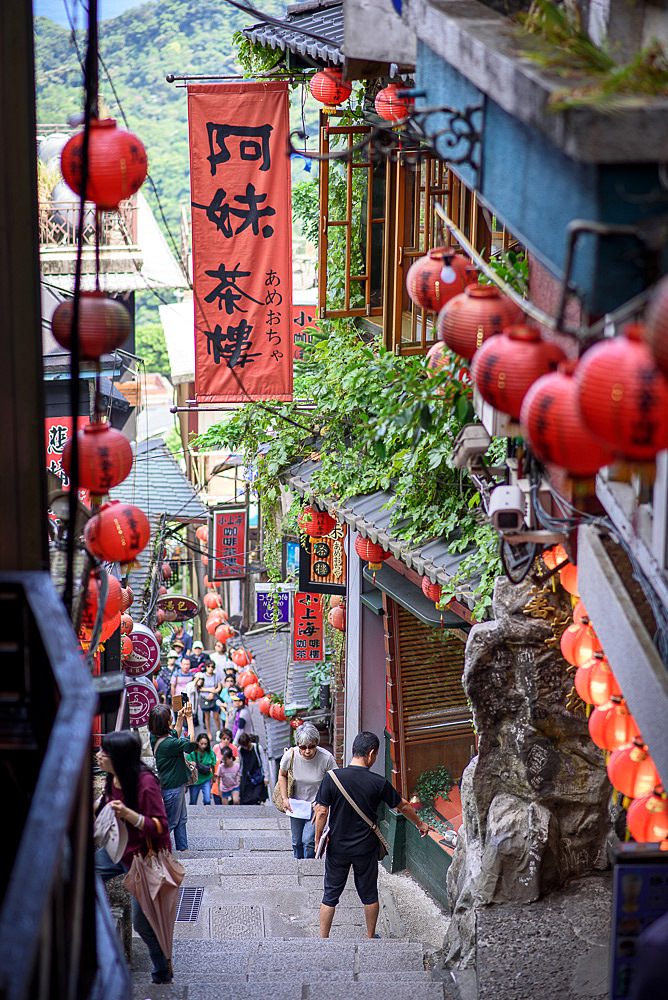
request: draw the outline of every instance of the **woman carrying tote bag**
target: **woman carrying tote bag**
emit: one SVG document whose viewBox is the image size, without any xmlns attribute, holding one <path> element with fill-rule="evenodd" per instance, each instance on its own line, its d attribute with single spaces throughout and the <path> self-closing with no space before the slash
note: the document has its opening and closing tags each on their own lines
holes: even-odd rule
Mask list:
<svg viewBox="0 0 668 1000">
<path fill-rule="evenodd" d="M 324 775 L 337 766 L 335 760 L 330 752 L 319 746 L 319 732 L 315 726 L 310 723 L 304 723 L 295 732 L 295 747 L 287 750 L 280 761 L 278 783 L 283 811 L 290 816 L 293 856 L 298 859 L 315 857 L 315 828 L 312 811 L 314 801 Z M 301 816 L 294 815 L 289 800 L 288 795 L 294 800 L 304 803 Z M 292 791 L 288 787 L 288 774 L 292 775 Z"/>
<path fill-rule="evenodd" d="M 242 732 L 239 737 L 238 745 L 239 749 L 239 759 L 241 766 L 240 791 L 240 804 L 245 805 L 257 805 L 263 803 L 268 797 L 266 783 L 265 772 L 257 743 L 246 733 Z"/>
</svg>

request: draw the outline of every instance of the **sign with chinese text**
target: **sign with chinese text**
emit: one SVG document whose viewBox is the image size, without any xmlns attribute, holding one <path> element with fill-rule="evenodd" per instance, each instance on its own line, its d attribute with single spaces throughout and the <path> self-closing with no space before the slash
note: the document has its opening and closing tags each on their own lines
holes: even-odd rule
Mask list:
<svg viewBox="0 0 668 1000">
<path fill-rule="evenodd" d="M 303 359 L 304 345 L 312 343 L 312 324 L 315 318 L 316 308 L 314 305 L 301 305 L 293 304 L 292 310 L 293 324 L 293 337 L 294 359 L 299 360 Z"/>
<path fill-rule="evenodd" d="M 307 548 L 300 547 L 299 590 L 312 593 L 346 594 L 346 561 L 345 548 L 346 526 L 338 521 L 336 526 L 328 536 L 307 541 Z"/>
<path fill-rule="evenodd" d="M 264 585 L 256 585 L 256 622 L 260 624 L 283 625 L 288 624 L 290 620 L 291 591 L 265 588 Z"/>
<path fill-rule="evenodd" d="M 62 481 L 62 491 L 69 491 L 70 481 L 62 466 L 62 456 L 65 444 L 72 433 L 73 421 L 71 415 L 61 417 L 45 417 L 45 438 L 46 464 L 47 470 L 51 472 Z M 90 500 L 88 490 L 79 490 L 79 499 L 88 506 Z M 89 423 L 88 418 L 79 416 L 77 420 L 77 426 L 79 430 Z"/>
<path fill-rule="evenodd" d="M 304 592 L 296 592 L 294 599 L 293 656 L 295 662 L 317 662 L 324 660 L 324 649 L 322 595 Z"/>
<path fill-rule="evenodd" d="M 243 578 L 246 574 L 246 552 L 247 514 L 245 508 L 214 510 L 212 523 L 210 559 L 208 576 L 211 581 L 220 581 Z"/>
<path fill-rule="evenodd" d="M 287 154 L 289 127 L 288 83 L 280 81 L 195 85 L 188 87 L 192 215 L 193 276 L 195 320 L 195 389 L 198 402 L 235 402 L 258 399 L 292 400 L 293 337 L 290 160 Z"/>
<path fill-rule="evenodd" d="M 157 599 L 157 608 L 165 612 L 165 620 L 169 622 L 180 622 L 192 619 L 196 616 L 199 610 L 199 605 L 197 601 L 183 595 L 163 595 Z"/>
</svg>

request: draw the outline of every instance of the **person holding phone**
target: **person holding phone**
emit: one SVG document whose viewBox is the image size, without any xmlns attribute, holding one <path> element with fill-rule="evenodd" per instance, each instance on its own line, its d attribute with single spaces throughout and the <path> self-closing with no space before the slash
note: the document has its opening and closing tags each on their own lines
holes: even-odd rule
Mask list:
<svg viewBox="0 0 668 1000">
<path fill-rule="evenodd" d="M 187 701 L 177 712 L 176 723 L 176 730 L 172 728 L 172 713 L 167 705 L 161 704 L 152 709 L 149 718 L 150 743 L 154 756 L 170 831 L 174 837 L 175 848 L 178 852 L 188 850 L 187 829 L 187 809 L 185 792 L 189 779 L 189 771 L 184 754 L 198 750 L 195 734 L 192 705 Z M 185 720 L 189 739 L 181 738 L 177 735 Z"/>
</svg>

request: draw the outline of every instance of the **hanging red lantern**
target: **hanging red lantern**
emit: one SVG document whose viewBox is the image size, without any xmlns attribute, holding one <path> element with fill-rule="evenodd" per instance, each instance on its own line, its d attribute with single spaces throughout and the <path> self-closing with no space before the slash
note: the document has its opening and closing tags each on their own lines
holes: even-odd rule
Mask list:
<svg viewBox="0 0 668 1000">
<path fill-rule="evenodd" d="M 328 613 L 328 622 L 331 627 L 344 633 L 346 625 L 346 611 L 344 606 L 339 606 L 337 607 L 331 607 Z"/>
<path fill-rule="evenodd" d="M 132 633 L 134 626 L 134 620 L 129 614 L 125 613 L 121 615 L 120 626 L 122 636 L 123 635 L 129 635 Z"/>
<path fill-rule="evenodd" d="M 376 112 L 381 119 L 391 122 L 398 122 L 407 118 L 414 104 L 413 100 L 409 98 L 399 97 L 399 92 L 406 89 L 404 84 L 390 83 L 378 92 L 375 98 L 374 105 Z"/>
<path fill-rule="evenodd" d="M 133 652 L 133 645 L 132 640 L 130 635 L 121 635 L 121 659 L 127 659 Z"/>
<path fill-rule="evenodd" d="M 574 666 L 578 665 L 575 658 L 575 643 L 581 632 L 581 626 L 574 624 L 570 624 L 563 632 L 560 639 L 560 647 L 563 658 L 570 664 Z"/>
<path fill-rule="evenodd" d="M 390 553 L 386 551 L 380 545 L 373 543 L 370 539 L 357 535 L 355 542 L 355 550 L 361 559 L 368 562 L 369 569 L 375 572 L 381 569 L 383 561 L 390 558 Z"/>
<path fill-rule="evenodd" d="M 343 103 L 350 95 L 352 91 L 352 84 L 343 81 L 341 69 L 328 67 L 313 75 L 309 83 L 310 92 L 315 99 L 324 105 L 323 111 L 326 115 L 336 113 L 336 106 Z"/>
<path fill-rule="evenodd" d="M 213 610 L 222 608 L 222 599 L 218 593 L 206 593 L 203 599 L 204 606 L 208 609 Z M 225 620 L 222 616 L 221 621 Z"/>
<path fill-rule="evenodd" d="M 113 636 L 120 626 L 121 615 L 119 614 L 114 617 L 107 620 L 103 620 L 100 638 L 100 642 L 105 643 Z M 79 639 L 82 644 L 88 644 L 92 636 L 92 629 L 82 625 L 79 630 Z"/>
<path fill-rule="evenodd" d="M 632 744 L 640 735 L 637 725 L 623 698 L 618 695 L 613 695 L 608 703 L 594 707 L 588 721 L 589 732 L 592 740 L 598 747 L 606 751 L 612 751 Z"/>
<path fill-rule="evenodd" d="M 265 693 L 259 682 L 255 682 L 244 686 L 243 690 L 247 701 L 256 701 L 263 697 Z"/>
<path fill-rule="evenodd" d="M 167 594 L 167 589 L 164 585 L 160 585 L 158 589 L 158 594 L 159 596 L 163 596 Z"/>
<path fill-rule="evenodd" d="M 81 625 L 92 630 L 97 619 L 100 595 L 102 587 L 102 571 L 96 569 L 91 573 L 88 583 L 81 613 Z M 106 574 L 107 586 L 107 594 L 104 605 L 103 618 L 105 622 L 117 617 L 122 607 L 122 592 L 120 581 L 110 574 Z"/>
<path fill-rule="evenodd" d="M 441 585 L 437 583 L 432 583 L 428 576 L 423 576 L 421 583 L 421 588 L 424 596 L 435 604 L 439 603 L 441 599 L 442 589 Z"/>
<path fill-rule="evenodd" d="M 208 526 L 204 525 L 200 525 L 196 530 L 196 538 L 204 544 L 208 544 Z"/>
<path fill-rule="evenodd" d="M 235 629 L 231 626 L 227 624 L 221 624 L 215 629 L 214 636 L 215 640 L 224 644 L 235 635 Z"/>
<path fill-rule="evenodd" d="M 100 291 L 82 291 L 80 295 L 78 336 L 81 360 L 98 360 L 102 355 L 111 353 L 121 346 L 131 335 L 132 330 L 129 312 L 121 303 L 110 298 Z M 71 350 L 71 341 L 74 310 L 74 299 L 69 299 L 57 305 L 51 320 L 51 331 L 56 341 L 67 350 Z"/>
<path fill-rule="evenodd" d="M 520 420 L 524 435 L 533 453 L 541 462 L 552 464 L 564 469 L 572 478 L 587 478 L 593 476 L 602 467 L 610 464 L 613 459 L 612 449 L 595 437 L 587 422 L 581 418 L 578 402 L 578 386 L 573 376 L 576 366 L 576 362 L 563 362 L 558 371 L 540 377 L 528 390 L 521 407 Z"/>
<path fill-rule="evenodd" d="M 207 566 L 209 561 L 208 556 L 204 554 L 202 554 L 200 558 L 201 558 L 201 561 L 204 566 Z"/>
<path fill-rule="evenodd" d="M 548 570 L 553 571 L 563 563 L 568 562 L 568 555 L 563 545 L 559 544 L 546 549 L 541 553 L 541 557 Z"/>
<path fill-rule="evenodd" d="M 277 721 L 282 722 L 286 722 L 286 715 L 284 705 L 279 703 L 275 703 L 270 706 L 270 710 L 269 714 L 271 718 Z"/>
<path fill-rule="evenodd" d="M 596 344 L 581 358 L 576 371 L 579 407 L 582 419 L 594 434 L 618 455 L 634 461 L 652 461 L 658 452 L 668 447 L 668 380 L 657 367 L 647 344 L 643 342 L 644 327 L 640 324 L 629 324 L 621 335 Z"/>
<path fill-rule="evenodd" d="M 258 683 L 258 678 L 254 671 L 250 670 L 242 670 L 237 677 L 237 685 L 242 688 L 252 684 Z"/>
<path fill-rule="evenodd" d="M 652 792 L 636 798 L 629 806 L 626 819 L 629 832 L 638 843 L 658 843 L 668 839 L 668 796 L 660 783 Z"/>
<path fill-rule="evenodd" d="M 95 515 L 90 518 L 86 524 L 84 533 L 86 545 L 91 554 L 104 561 L 125 564 L 131 563 L 147 544 L 150 537 L 150 526 L 145 514 L 138 507 L 116 500 L 111 500 L 103 504 Z"/>
<path fill-rule="evenodd" d="M 272 703 L 270 697 L 265 695 L 257 701 L 257 706 L 261 714 L 265 716 L 269 716 Z"/>
<path fill-rule="evenodd" d="M 342 605 L 344 601 L 344 597 L 340 595 L 332 595 L 330 598 L 330 607 L 338 607 Z"/>
<path fill-rule="evenodd" d="M 161 570 L 162 577 L 165 581 L 169 581 L 172 576 L 172 568 L 169 562 L 167 561 L 162 563 Z"/>
<path fill-rule="evenodd" d="M 585 607 L 582 601 L 578 600 L 573 610 L 573 620 L 576 625 L 587 625 L 591 623 Z"/>
<path fill-rule="evenodd" d="M 585 703 L 597 706 L 605 705 L 614 696 L 621 696 L 621 690 L 612 671 L 608 661 L 605 657 L 594 658 L 587 664 L 579 667 L 575 674 L 574 682 L 577 692 Z"/>
<path fill-rule="evenodd" d="M 237 667 L 243 667 L 252 663 L 252 655 L 246 650 L 242 648 L 239 648 L 232 651 L 231 658 Z"/>
<path fill-rule="evenodd" d="M 592 627 L 588 625 L 577 625 L 573 624 L 562 633 L 561 642 L 561 650 L 564 657 L 570 664 L 577 667 L 587 665 L 596 656 L 602 655 L 603 649 L 599 639 Z"/>
<path fill-rule="evenodd" d="M 330 534 L 336 526 L 336 519 L 326 512 L 319 510 L 311 505 L 308 505 L 302 510 L 297 519 L 297 523 L 300 531 L 312 539 L 316 539 L 324 537 Z"/>
<path fill-rule="evenodd" d="M 461 294 L 451 299 L 440 312 L 438 319 L 438 331 L 440 339 L 458 354 L 470 361 L 484 341 L 497 334 L 501 333 L 506 327 L 521 323 L 523 318 L 522 311 L 494 286 L 468 285 Z"/>
<path fill-rule="evenodd" d="M 429 349 L 426 356 L 427 368 L 427 376 L 432 378 L 444 371 L 449 376 L 448 385 L 438 386 L 434 391 L 440 395 L 444 395 L 448 390 L 449 384 L 460 383 L 457 387 L 462 394 L 470 395 L 472 391 L 472 381 L 470 369 L 459 356 L 453 354 L 445 344 L 439 341 Z"/>
<path fill-rule="evenodd" d="M 163 609 L 159 608 L 156 613 L 156 625 L 159 626 L 163 624 L 166 620 L 166 613 Z"/>
<path fill-rule="evenodd" d="M 607 768 L 608 777 L 613 787 L 623 795 L 629 798 L 638 798 L 650 794 L 660 782 L 659 776 L 655 765 L 649 754 L 648 749 L 641 737 L 635 739 L 632 745 L 613 751 L 608 761 Z"/>
<path fill-rule="evenodd" d="M 522 403 L 531 385 L 540 377 L 556 369 L 558 364 L 565 360 L 564 352 L 558 345 L 544 339 L 537 327 L 519 324 L 506 328 L 501 334 L 486 341 L 476 352 L 472 366 L 473 379 L 482 398 L 496 409 L 511 416 L 515 420 L 519 420 Z"/>
<path fill-rule="evenodd" d="M 132 590 L 129 586 L 121 589 L 122 595 L 121 612 L 124 612 L 128 610 L 132 604 L 134 599 L 134 595 Z"/>
<path fill-rule="evenodd" d="M 214 609 L 208 616 L 206 620 L 205 627 L 208 634 L 213 635 L 218 627 L 225 622 L 220 609 Z"/>
<path fill-rule="evenodd" d="M 117 127 L 115 119 L 92 119 L 90 123 L 88 151 L 88 172 L 86 192 L 86 199 L 94 202 L 99 210 L 116 210 L 121 201 L 130 198 L 142 185 L 147 175 L 148 164 L 145 148 L 137 136 Z M 83 131 L 73 135 L 63 148 L 61 155 L 61 169 L 64 180 L 75 193 L 81 195 L 83 156 Z"/>
<path fill-rule="evenodd" d="M 406 288 L 411 301 L 421 308 L 437 312 L 454 297 L 462 293 L 467 285 L 469 260 L 449 247 L 438 247 L 429 251 L 427 255 L 419 258 L 411 265 L 406 276 Z"/>
<path fill-rule="evenodd" d="M 125 480 L 131 471 L 133 459 L 130 443 L 124 434 L 105 423 L 88 423 L 78 434 L 79 468 L 79 487 L 88 490 L 95 495 L 102 495 Z M 71 460 L 72 438 L 67 438 L 62 455 L 62 466 L 69 477 L 71 470 Z"/>
<path fill-rule="evenodd" d="M 646 315 L 646 327 L 644 333 L 645 340 L 651 351 L 657 365 L 664 375 L 668 376 L 668 280 L 664 277 L 656 286 L 653 292 Z"/>
<path fill-rule="evenodd" d="M 569 563 L 559 571 L 560 583 L 565 590 L 573 596 L 579 599 L 578 576 L 577 566 L 571 563 Z"/>
</svg>

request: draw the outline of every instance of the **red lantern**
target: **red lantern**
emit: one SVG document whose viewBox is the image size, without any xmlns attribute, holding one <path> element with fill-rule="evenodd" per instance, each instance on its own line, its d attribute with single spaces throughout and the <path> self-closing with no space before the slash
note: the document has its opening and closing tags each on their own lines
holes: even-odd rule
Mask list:
<svg viewBox="0 0 668 1000">
<path fill-rule="evenodd" d="M 120 623 L 121 635 L 129 635 L 132 633 L 134 626 L 134 620 L 129 614 L 125 613 L 121 615 Z"/>
<path fill-rule="evenodd" d="M 166 581 L 170 580 L 172 575 L 172 568 L 169 562 L 167 561 L 162 563 L 161 570 L 162 578 Z"/>
<path fill-rule="evenodd" d="M 215 640 L 224 644 L 235 635 L 235 629 L 227 624 L 220 624 L 215 630 L 214 636 Z"/>
<path fill-rule="evenodd" d="M 455 296 L 441 311 L 438 318 L 438 331 L 440 339 L 459 355 L 471 360 L 484 341 L 501 332 L 507 327 L 522 322 L 523 315 L 520 309 L 494 286 L 468 285 L 462 294 Z"/>
<path fill-rule="evenodd" d="M 255 682 L 244 686 L 244 695 L 248 701 L 256 701 L 263 697 L 265 692 L 259 683 Z"/>
<path fill-rule="evenodd" d="M 303 723 L 303 719 L 296 717 L 290 718 L 290 727 L 295 730 L 305 723 Z"/>
<path fill-rule="evenodd" d="M 568 561 L 568 555 L 563 545 L 556 545 L 542 551 L 541 557 L 548 570 L 553 571 L 558 566 Z"/>
<path fill-rule="evenodd" d="M 198 540 L 200 540 L 204 544 L 208 544 L 208 527 L 205 525 L 201 525 L 196 529 L 195 533 Z"/>
<path fill-rule="evenodd" d="M 145 148 L 137 136 L 117 127 L 115 119 L 92 119 L 90 123 L 88 154 L 88 170 L 86 198 L 95 203 L 98 209 L 115 210 L 121 201 L 130 198 L 141 186 L 146 178 L 148 166 Z M 79 132 L 66 143 L 61 154 L 61 170 L 65 181 L 74 192 L 81 195 L 83 155 L 83 132 Z"/>
<path fill-rule="evenodd" d="M 382 567 L 382 562 L 390 557 L 390 553 L 386 551 L 380 545 L 373 543 L 370 539 L 357 535 L 355 542 L 355 551 L 362 559 L 368 562 L 369 569 L 376 572 Z"/>
<path fill-rule="evenodd" d="M 579 599 L 578 578 L 577 566 L 570 563 L 559 571 L 560 583 L 565 590 L 573 596 Z"/>
<path fill-rule="evenodd" d="M 496 409 L 511 416 L 515 420 L 519 420 L 522 403 L 531 385 L 540 377 L 556 369 L 558 364 L 566 359 L 564 353 L 558 345 L 543 339 L 539 330 L 535 327 L 521 324 L 509 327 L 502 333 L 485 342 L 476 353 L 472 367 L 472 375 L 481 396 Z"/>
<path fill-rule="evenodd" d="M 585 607 L 582 601 L 578 600 L 573 610 L 573 617 L 575 625 L 587 625 L 591 623 Z"/>
<path fill-rule="evenodd" d="M 237 667 L 243 667 L 250 664 L 252 661 L 252 657 L 249 652 L 242 648 L 239 648 L 232 651 L 231 658 Z"/>
<path fill-rule="evenodd" d="M 107 642 L 118 629 L 120 624 L 121 615 L 119 614 L 108 620 L 103 620 L 100 638 L 100 642 Z M 92 630 L 85 626 L 81 626 L 79 632 L 79 639 L 82 644 L 89 642 L 92 634 Z"/>
<path fill-rule="evenodd" d="M 427 255 L 417 259 L 408 270 L 406 277 L 406 288 L 411 301 L 421 308 L 437 312 L 454 297 L 462 293 L 467 286 L 468 278 L 467 268 L 469 264 L 468 259 L 447 247 L 438 247 L 429 251 Z"/>
<path fill-rule="evenodd" d="M 132 654 L 133 650 L 133 645 L 132 640 L 130 635 L 121 635 L 121 658 L 126 659 Z"/>
<path fill-rule="evenodd" d="M 163 609 L 159 608 L 156 613 L 156 625 L 159 626 L 166 621 L 166 613 Z"/>
<path fill-rule="evenodd" d="M 609 702 L 594 708 L 587 723 L 592 741 L 600 748 L 606 751 L 612 751 L 632 744 L 640 735 L 637 725 L 626 704 L 621 696 L 617 695 L 611 697 Z"/>
<path fill-rule="evenodd" d="M 223 619 L 219 617 L 214 612 L 208 616 L 205 623 L 205 629 L 208 634 L 212 636 L 214 635 L 219 626 L 223 625 Z"/>
<path fill-rule="evenodd" d="M 344 633 L 346 625 L 346 612 L 345 607 L 340 606 L 338 607 L 331 607 L 328 613 L 328 621 L 331 627 Z"/>
<path fill-rule="evenodd" d="M 102 585 L 101 571 L 95 569 L 90 576 L 81 615 L 81 625 L 89 629 L 93 628 L 97 618 L 99 603 L 100 592 Z M 105 601 L 103 613 L 103 621 L 107 622 L 112 619 L 117 617 L 121 611 L 122 605 L 122 592 L 120 581 L 107 573 L 107 595 Z"/>
<path fill-rule="evenodd" d="M 561 636 L 560 643 L 560 647 L 563 658 L 570 664 L 574 666 L 578 665 L 575 658 L 575 646 L 576 640 L 579 636 L 581 631 L 581 626 L 574 624 L 570 624 L 564 631 Z"/>
<path fill-rule="evenodd" d="M 644 333 L 645 340 L 650 348 L 657 365 L 664 375 L 668 375 L 668 281 L 664 277 L 657 285 L 652 295 L 646 316 L 646 327 Z"/>
<path fill-rule="evenodd" d="M 84 531 L 86 545 L 91 554 L 104 561 L 125 564 L 132 562 L 148 543 L 150 535 L 150 526 L 145 514 L 138 507 L 116 500 L 106 502 L 88 521 Z"/>
<path fill-rule="evenodd" d="M 424 596 L 435 604 L 438 604 L 441 598 L 442 588 L 440 584 L 436 583 L 432 583 L 428 577 L 424 576 L 421 583 L 421 588 Z"/>
<path fill-rule="evenodd" d="M 78 432 L 79 454 L 79 486 L 95 495 L 102 495 L 108 493 L 110 489 L 124 481 L 129 474 L 132 467 L 133 458 L 130 443 L 124 434 L 105 423 L 90 423 Z M 70 476 L 72 441 L 70 437 L 65 444 L 62 456 L 62 464 L 66 473 Z"/>
<path fill-rule="evenodd" d="M 332 595 L 330 598 L 330 607 L 338 607 L 342 605 L 344 601 L 344 597 L 340 595 Z"/>
<path fill-rule="evenodd" d="M 322 111 L 326 114 L 336 113 L 336 106 L 344 102 L 350 95 L 352 91 L 352 85 L 343 81 L 341 69 L 328 67 L 314 74 L 309 83 L 309 88 L 312 95 L 316 100 L 325 105 Z"/>
<path fill-rule="evenodd" d="M 639 461 L 652 461 L 658 452 L 668 447 L 668 380 L 657 367 L 649 349 L 642 339 L 644 328 L 641 324 L 629 324 L 622 335 L 596 344 L 581 359 L 576 371 L 579 407 L 582 419 L 594 434 L 616 453 L 628 459 Z"/>
<path fill-rule="evenodd" d="M 286 721 L 286 715 L 284 705 L 277 703 L 273 703 L 270 708 L 270 717 L 277 721 Z"/>
<path fill-rule="evenodd" d="M 269 716 L 272 703 L 270 697 L 265 695 L 257 701 L 257 706 L 261 714 L 265 716 Z"/>
<path fill-rule="evenodd" d="M 668 798 L 662 785 L 658 785 L 651 793 L 636 798 L 629 806 L 626 819 L 629 831 L 635 840 L 640 843 L 658 843 L 668 838 Z"/>
<path fill-rule="evenodd" d="M 164 585 L 160 585 L 158 589 L 158 596 L 163 596 L 167 594 L 167 589 Z"/>
<path fill-rule="evenodd" d="M 222 608 L 222 599 L 218 593 L 206 593 L 203 599 L 203 603 L 206 608 L 212 610 Z M 224 615 L 220 620 L 221 622 L 225 620 Z"/>
<path fill-rule="evenodd" d="M 575 674 L 574 681 L 575 687 L 582 700 L 588 704 L 601 706 L 609 702 L 612 696 L 621 696 L 621 690 L 611 669 L 608 660 L 604 657 L 592 659 L 589 665 L 580 666 Z"/>
<path fill-rule="evenodd" d="M 395 122 L 401 121 L 407 118 L 414 103 L 412 99 L 398 96 L 400 91 L 406 89 L 404 84 L 391 83 L 378 92 L 375 98 L 374 104 L 376 112 L 380 118 L 386 121 Z"/>
<path fill-rule="evenodd" d="M 121 612 L 124 612 L 128 610 L 132 604 L 134 599 L 134 595 L 132 590 L 129 586 L 125 588 L 121 588 L 122 597 L 121 604 Z"/>
<path fill-rule="evenodd" d="M 601 644 L 593 628 L 588 625 L 580 625 L 572 624 L 565 629 L 561 637 L 560 646 L 563 657 L 572 665 L 578 667 L 589 663 L 593 657 L 603 652 Z"/>
<path fill-rule="evenodd" d="M 81 360 L 97 360 L 104 354 L 112 353 L 128 339 L 132 332 L 129 312 L 121 303 L 110 298 L 100 291 L 85 291 L 80 293 L 78 338 Z M 51 331 L 56 341 L 67 350 L 71 350 L 71 341 L 74 310 L 74 299 L 68 299 L 57 306 L 51 319 Z"/>
<path fill-rule="evenodd" d="M 654 763 L 642 738 L 636 738 L 630 747 L 624 747 L 612 752 L 607 765 L 607 771 L 609 779 L 614 788 L 627 798 L 638 798 L 650 794 L 660 782 L 659 776 Z"/>
<path fill-rule="evenodd" d="M 251 670 L 242 670 L 237 677 L 237 685 L 242 688 L 257 683 L 258 679 L 257 675 Z"/>
<path fill-rule="evenodd" d="M 336 526 L 336 520 L 326 512 L 321 511 L 310 505 L 304 507 L 297 519 L 298 526 L 301 532 L 313 539 L 321 538 L 330 534 Z"/>
</svg>

